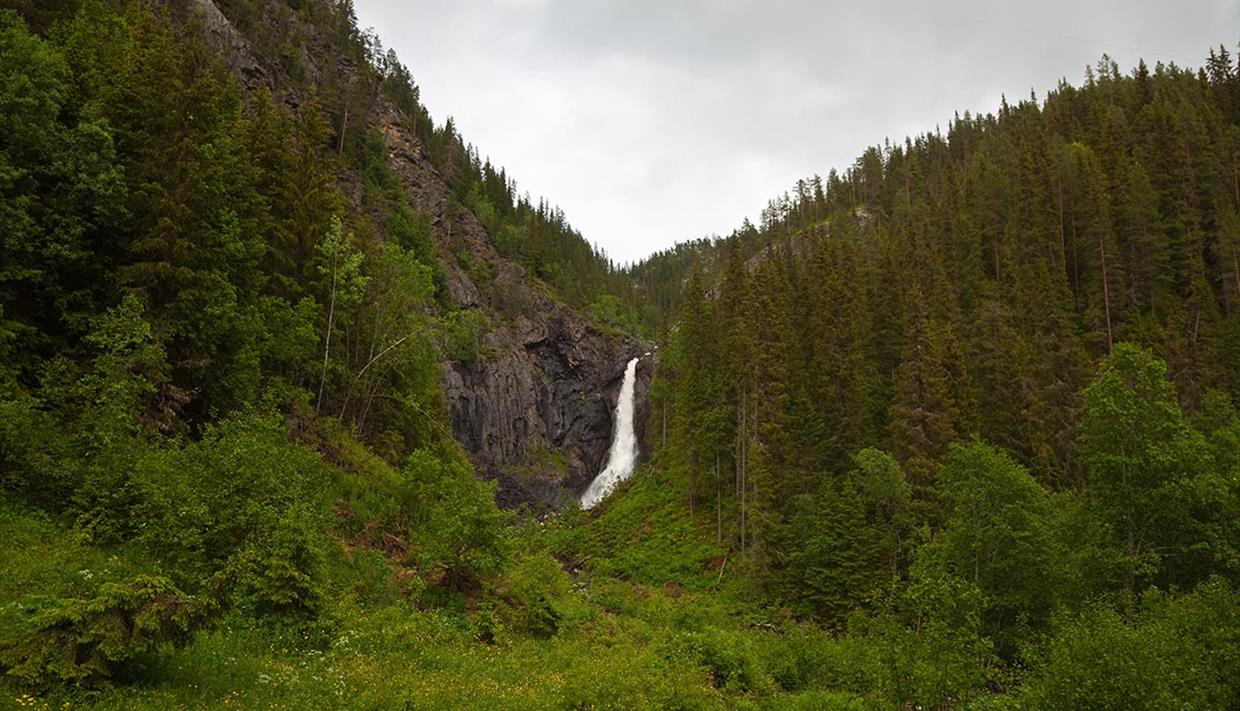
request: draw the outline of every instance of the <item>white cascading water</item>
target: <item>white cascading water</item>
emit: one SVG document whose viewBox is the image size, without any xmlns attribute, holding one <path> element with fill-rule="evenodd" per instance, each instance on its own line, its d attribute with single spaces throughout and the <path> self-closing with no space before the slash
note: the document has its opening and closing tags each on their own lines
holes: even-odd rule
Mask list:
<svg viewBox="0 0 1240 711">
<path fill-rule="evenodd" d="M 582 496 L 580 502 L 583 509 L 591 508 L 608 495 L 615 486 L 626 479 L 632 474 L 638 455 L 637 442 L 634 425 L 635 387 L 636 369 L 640 358 L 633 358 L 628 362 L 615 412 L 615 426 L 605 468 L 595 478 Z"/>
</svg>

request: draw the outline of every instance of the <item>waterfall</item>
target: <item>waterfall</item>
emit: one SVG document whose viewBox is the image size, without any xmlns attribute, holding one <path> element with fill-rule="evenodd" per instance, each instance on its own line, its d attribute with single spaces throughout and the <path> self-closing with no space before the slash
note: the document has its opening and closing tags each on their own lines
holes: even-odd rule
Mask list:
<svg viewBox="0 0 1240 711">
<path fill-rule="evenodd" d="M 638 454 L 637 442 L 634 425 L 635 389 L 636 370 L 639 359 L 635 357 L 628 362 L 615 412 L 615 422 L 612 441 L 608 454 L 606 465 L 587 488 L 580 501 L 582 508 L 587 509 L 591 508 L 608 495 L 613 488 L 632 474 Z"/>
</svg>

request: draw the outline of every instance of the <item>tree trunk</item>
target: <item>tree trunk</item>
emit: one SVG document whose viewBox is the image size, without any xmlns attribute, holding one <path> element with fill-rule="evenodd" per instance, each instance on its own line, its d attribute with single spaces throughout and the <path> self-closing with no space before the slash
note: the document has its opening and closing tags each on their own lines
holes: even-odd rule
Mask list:
<svg viewBox="0 0 1240 711">
<path fill-rule="evenodd" d="M 343 157 L 343 150 L 349 115 L 349 108 L 346 104 L 342 120 L 342 124 L 338 144 L 338 157 Z"/>
<path fill-rule="evenodd" d="M 667 407 L 666 402 L 663 402 L 661 408 L 662 415 L 661 418 L 661 428 L 662 432 L 661 439 L 661 447 L 665 449 L 667 440 Z"/>
<path fill-rule="evenodd" d="M 1233 261 L 1236 283 L 1236 299 L 1240 301 L 1240 254 L 1237 253 L 1240 251 L 1233 247 Z"/>
<path fill-rule="evenodd" d="M 321 375 L 316 402 L 316 416 L 321 410 L 326 371 L 328 363 L 332 333 L 334 324 L 334 307 L 336 296 L 337 264 L 338 254 L 333 252 L 332 269 L 332 285 L 329 303 L 329 311 L 325 339 L 324 356 L 321 371 Z"/>
<path fill-rule="evenodd" d="M 722 530 L 721 526 L 722 516 L 722 511 L 721 507 L 722 501 L 722 488 L 719 473 L 719 455 L 716 453 L 716 458 L 714 472 L 714 476 L 716 483 L 717 522 L 717 544 L 721 545 L 722 541 Z"/>
<path fill-rule="evenodd" d="M 1001 287 L 1000 264 L 999 238 L 997 233 L 992 241 L 994 268 L 996 286 L 1001 293 L 1002 291 Z"/>
<path fill-rule="evenodd" d="M 693 520 L 695 512 L 695 483 L 696 479 L 691 469 L 688 484 L 689 487 L 688 496 L 689 517 Z"/>
<path fill-rule="evenodd" d="M 1060 239 L 1060 255 L 1063 262 L 1062 268 L 1066 271 L 1067 267 L 1066 237 L 1064 226 L 1064 204 L 1062 180 L 1057 180 L 1057 186 L 1058 198 L 1057 202 L 1058 214 L 1058 231 Z"/>
<path fill-rule="evenodd" d="M 749 409 L 748 405 L 749 397 L 749 391 L 741 391 L 740 396 L 740 552 L 745 553 L 745 520 L 749 513 L 748 506 L 748 501 L 745 494 L 749 492 L 749 486 L 745 484 L 745 479 L 749 472 Z"/>
<path fill-rule="evenodd" d="M 1102 279 L 1104 302 L 1104 308 L 1107 332 L 1108 344 L 1108 353 L 1113 352 L 1113 334 L 1111 318 L 1111 313 L 1109 301 L 1109 285 L 1107 271 L 1105 244 L 1103 233 L 1099 233 L 1099 244 Z"/>
<path fill-rule="evenodd" d="M 1080 294 L 1080 270 L 1077 246 L 1077 230 L 1075 209 L 1073 204 L 1070 212 L 1071 220 L 1071 233 L 1073 244 L 1073 280 L 1074 296 L 1079 306 Z"/>
</svg>

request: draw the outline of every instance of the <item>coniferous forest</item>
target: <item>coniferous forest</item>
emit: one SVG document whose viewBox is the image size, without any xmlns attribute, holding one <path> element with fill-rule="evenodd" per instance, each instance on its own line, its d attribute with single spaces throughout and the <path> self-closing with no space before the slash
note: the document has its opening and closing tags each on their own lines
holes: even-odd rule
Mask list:
<svg viewBox="0 0 1240 711">
<path fill-rule="evenodd" d="M 1204 48 L 1200 67 L 1099 62 L 1074 83 L 945 122 L 946 129 L 872 147 L 847 168 L 801 180 L 726 238 L 698 238 L 622 268 L 572 226 L 548 198 L 532 198 L 445 120 L 429 116 L 409 67 L 358 24 L 348 0 L 0 0 L 0 706 L 52 709 L 348 708 L 1231 709 L 1240 705 L 1240 64 L 1226 47 Z M 658 346 L 645 394 L 642 465 L 597 508 L 501 506 L 486 466 L 459 440 L 444 373 L 481 372 L 501 359 L 502 334 L 540 322 L 551 308 L 575 312 L 627 356 Z M 410 136 L 425 171 L 410 174 L 391 136 Z M 564 453 L 539 451 L 519 466 L 568 468 Z"/>
</svg>

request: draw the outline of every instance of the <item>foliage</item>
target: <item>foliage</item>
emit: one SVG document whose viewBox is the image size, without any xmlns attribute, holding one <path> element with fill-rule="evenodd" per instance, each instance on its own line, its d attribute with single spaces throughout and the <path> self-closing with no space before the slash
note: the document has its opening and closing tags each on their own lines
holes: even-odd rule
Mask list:
<svg viewBox="0 0 1240 711">
<path fill-rule="evenodd" d="M 185 595 L 164 577 L 139 576 L 124 583 L 105 583 L 93 598 L 61 600 L 38 614 L 34 621 L 35 631 L 22 641 L 4 650 L 0 657 L 8 677 L 23 686 L 41 688 L 51 684 L 96 685 L 112 676 L 123 665 L 165 644 L 184 645 L 210 616 L 212 605 L 209 600 L 197 600 Z"/>
<path fill-rule="evenodd" d="M 554 637 L 562 627 L 580 613 L 572 598 L 571 580 L 555 559 L 545 554 L 529 555 L 509 566 L 504 575 L 488 592 L 498 601 L 497 620 L 499 624 L 483 631 L 487 640 L 496 641 L 497 627 L 514 634 L 546 638 Z"/>
<path fill-rule="evenodd" d="M 797 597 L 803 600 L 817 616 L 831 622 L 839 622 L 878 587 L 883 579 L 885 561 L 877 540 L 877 530 L 866 524 L 863 502 L 851 482 L 846 481 L 840 489 L 827 488 L 820 495 L 804 500 L 805 510 L 793 526 L 804 532 L 799 549 L 791 561 L 791 567 L 800 572 L 796 587 Z"/>
<path fill-rule="evenodd" d="M 877 638 L 885 674 L 880 683 L 885 695 L 898 705 L 934 708 L 960 703 L 978 694 L 980 686 L 986 681 L 991 651 L 991 642 L 981 634 L 981 616 L 985 597 L 973 584 L 952 576 L 943 576 L 928 566 L 914 571 L 914 579 L 894 612 L 859 621 L 859 629 L 866 634 Z"/>
<path fill-rule="evenodd" d="M 0 401 L 0 485 L 6 492 L 14 492 L 26 500 L 54 510 L 64 506 L 75 489 L 79 472 L 67 461 L 69 444 L 55 417 L 40 407 L 40 403 L 34 398 L 28 396 L 17 399 Z"/>
<path fill-rule="evenodd" d="M 1186 708 L 1221 709 L 1234 707 L 1240 694 L 1234 674 L 1229 673 L 1240 656 L 1240 597 L 1225 581 L 1211 580 L 1189 594 L 1175 599 L 1154 591 L 1146 596 L 1136 619 L 1126 620 L 1114 610 L 1096 604 L 1057 620 L 1054 634 L 1039 651 L 1037 672 L 1030 684 L 1025 702 L 1028 708 L 1135 709 Z"/>
<path fill-rule="evenodd" d="M 593 316 L 596 322 L 627 331 L 635 331 L 639 326 L 635 316 L 630 309 L 626 310 L 624 302 L 617 296 L 610 294 L 602 294 L 589 304 L 589 311 Z"/>
<path fill-rule="evenodd" d="M 1189 426 L 1176 401 L 1171 383 L 1165 378 L 1166 365 L 1133 346 L 1121 343 L 1103 364 L 1098 379 L 1084 392 L 1085 406 L 1082 421 L 1082 457 L 1089 470 L 1090 496 L 1099 517 L 1109 525 L 1123 556 L 1125 583 L 1134 593 L 1139 579 L 1152 578 L 1174 584 L 1206 578 L 1216 555 L 1227 556 L 1216 547 L 1228 538 L 1217 532 L 1231 485 L 1218 475 L 1203 437 Z M 1166 567 L 1170 559 L 1177 559 L 1174 571 Z"/>
<path fill-rule="evenodd" d="M 1051 503 L 1045 490 L 1019 465 L 1006 455 L 978 441 L 967 447 L 955 445 L 939 475 L 940 498 L 945 502 L 946 524 L 936 540 L 922 549 L 922 555 L 937 559 L 950 573 L 973 583 L 984 595 L 986 630 L 991 637 L 1005 641 L 1010 632 L 1023 625 L 1045 623 L 1056 604 L 1056 596 L 1064 584 L 1056 575 L 1057 550 L 1052 537 Z"/>
<path fill-rule="evenodd" d="M 486 313 L 479 309 L 462 309 L 447 314 L 441 329 L 441 349 L 445 357 L 451 360 L 468 363 L 478 360 L 483 354 L 479 345 L 483 335 L 490 330 L 491 322 Z"/>
<path fill-rule="evenodd" d="M 496 507 L 491 485 L 475 478 L 459 461 L 445 461 L 427 452 L 418 451 L 409 456 L 401 472 L 405 479 L 401 501 L 413 531 L 426 533 L 412 552 L 412 559 L 424 569 L 435 568 L 442 584 L 449 590 L 462 591 L 478 587 L 483 579 L 499 571 L 505 559 L 506 549 L 503 524 L 507 516 Z"/>
<path fill-rule="evenodd" d="M 1002 104 L 994 114 L 957 116 L 944 130 L 869 149 L 847 170 L 805 180 L 771 202 L 759 225 L 743 224 L 726 238 L 686 243 L 631 268 L 639 312 L 662 323 L 659 404 L 671 408 L 671 435 L 654 454 L 691 517 L 737 558 L 745 583 L 767 603 L 840 631 L 871 635 L 891 650 L 886 698 L 925 707 L 988 702 L 981 689 L 1020 687 L 1024 652 L 1050 632 L 1056 615 L 1096 606 L 1128 613 L 1151 587 L 1182 592 L 1218 575 L 1236 581 L 1235 402 L 1240 384 L 1229 344 L 1240 312 L 1240 283 L 1227 256 L 1236 252 L 1235 100 L 1240 81 L 1233 57 L 1219 47 L 1205 71 L 1142 63 L 1127 77 L 1106 57 L 1079 88 L 1062 83 L 1044 98 Z M 957 621 L 935 627 L 935 615 Z"/>
<path fill-rule="evenodd" d="M 707 589 L 717 584 L 726 572 L 725 550 L 702 538 L 701 532 L 678 501 L 678 491 L 673 487 L 678 477 L 676 472 L 643 470 L 622 485 L 600 505 L 599 515 L 567 514 L 565 519 L 553 519 L 547 523 L 547 535 L 556 556 L 573 568 L 585 563 L 602 575 L 645 581 L 652 584 L 673 584 L 697 590 Z"/>
</svg>

